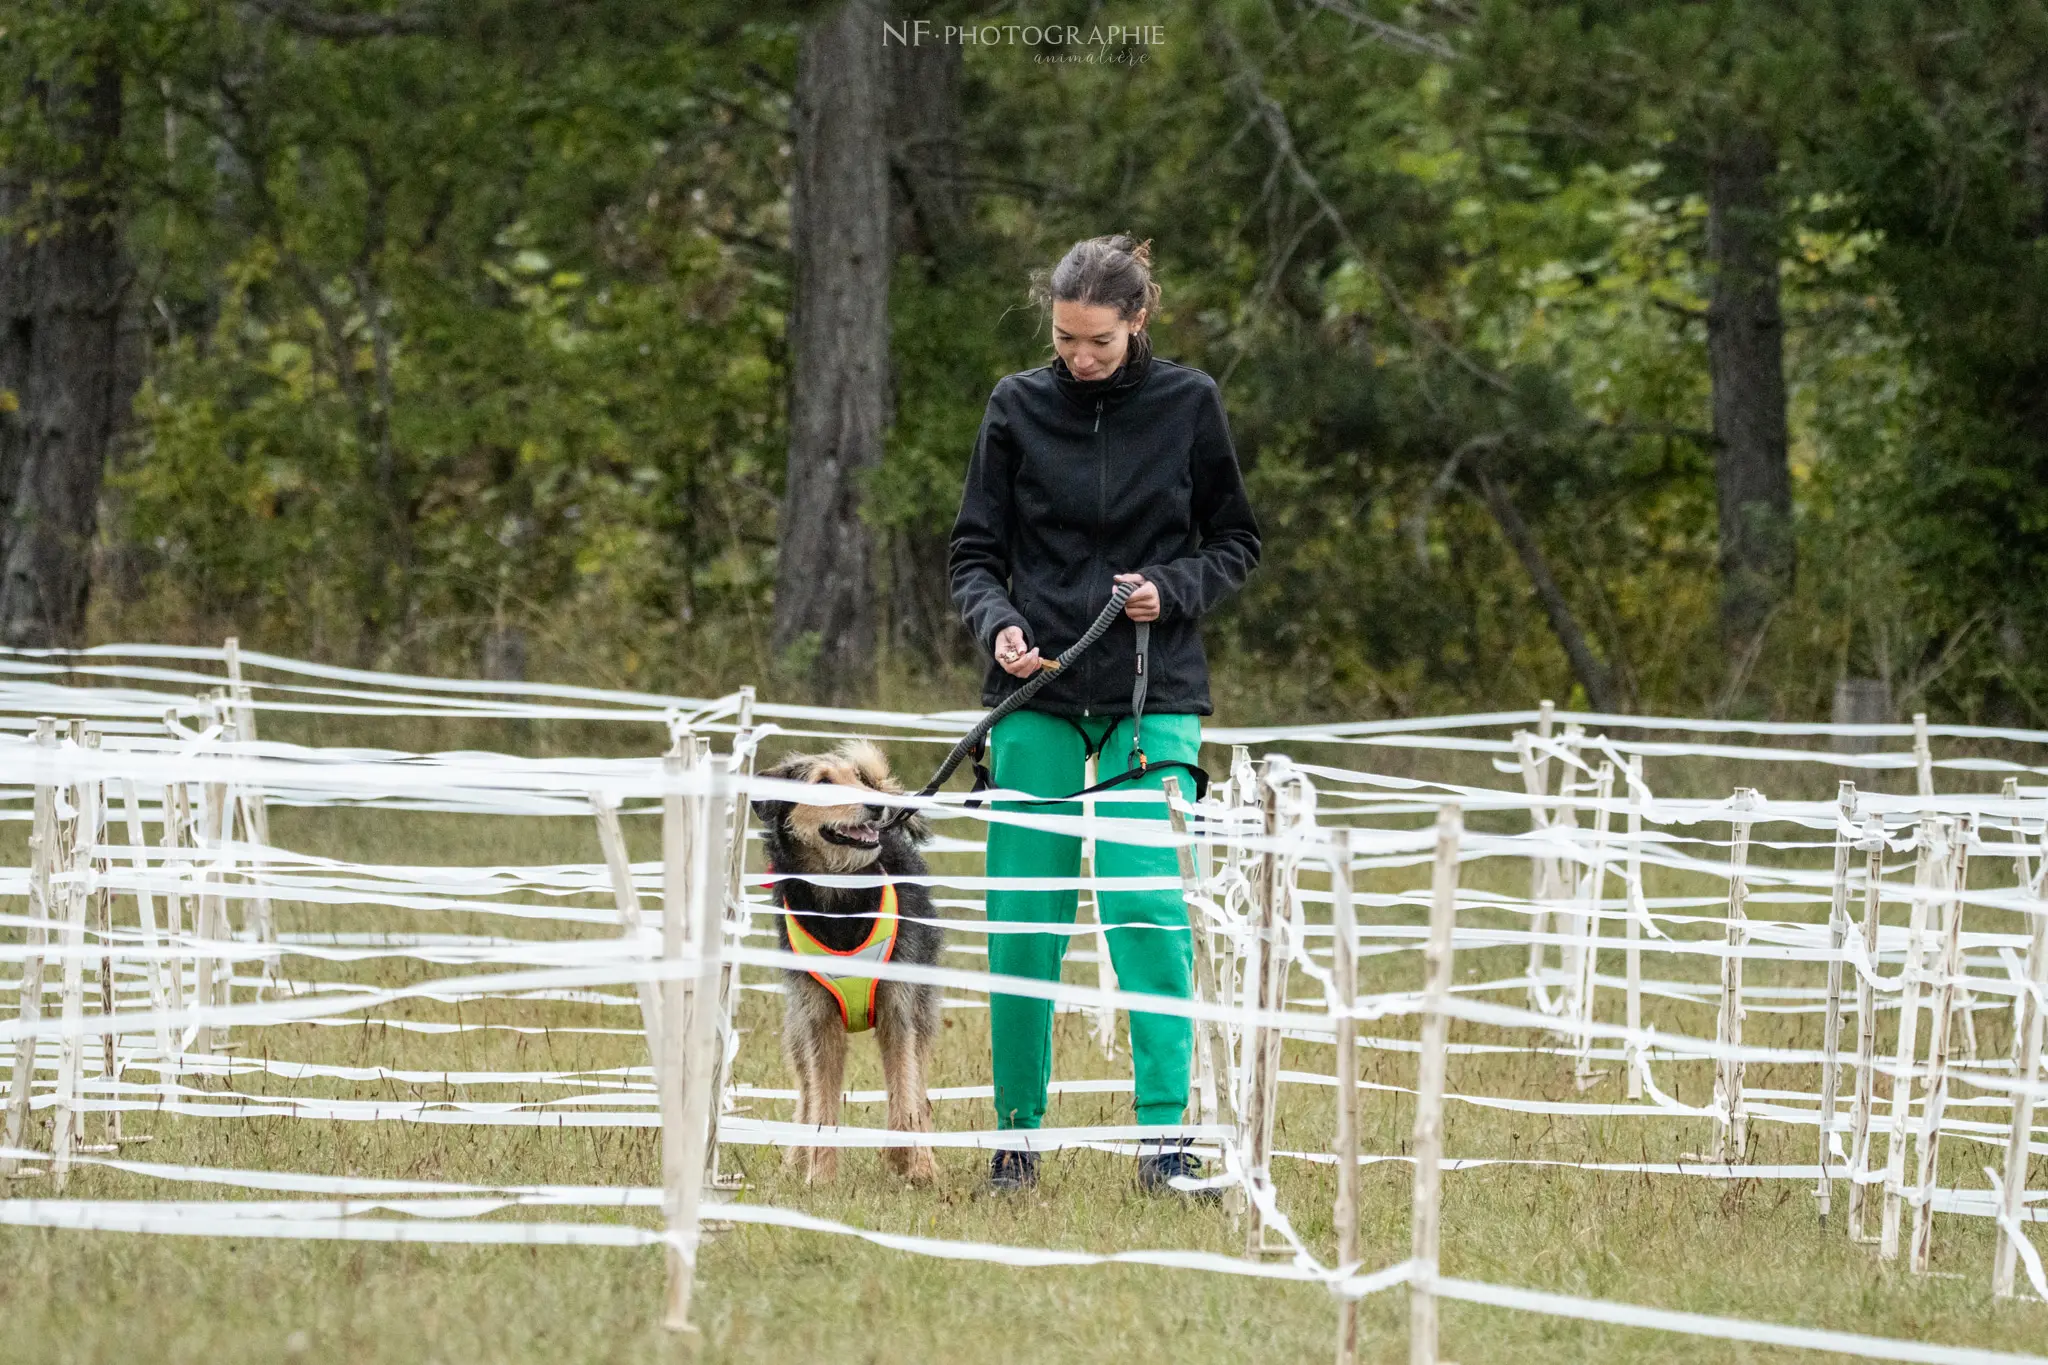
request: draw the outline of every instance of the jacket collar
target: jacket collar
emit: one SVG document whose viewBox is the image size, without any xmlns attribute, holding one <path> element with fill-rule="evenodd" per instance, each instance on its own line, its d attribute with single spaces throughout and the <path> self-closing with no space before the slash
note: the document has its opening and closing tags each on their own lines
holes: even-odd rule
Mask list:
<svg viewBox="0 0 2048 1365">
<path fill-rule="evenodd" d="M 1152 364 L 1152 355 L 1148 332 L 1141 331 L 1133 339 L 1131 350 L 1116 371 L 1100 379 L 1085 381 L 1074 376 L 1060 356 L 1054 355 L 1050 367 L 1060 390 L 1080 407 L 1092 410 L 1099 398 L 1109 406 L 1115 406 L 1143 386 Z"/>
</svg>

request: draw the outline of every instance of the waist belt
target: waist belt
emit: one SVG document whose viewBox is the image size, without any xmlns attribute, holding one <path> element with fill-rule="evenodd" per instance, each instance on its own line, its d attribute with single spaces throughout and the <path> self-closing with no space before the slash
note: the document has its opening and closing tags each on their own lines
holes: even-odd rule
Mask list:
<svg viewBox="0 0 2048 1365">
<path fill-rule="evenodd" d="M 825 945 L 801 925 L 798 914 L 784 907 L 784 921 L 793 953 L 869 963 L 890 962 L 898 939 L 899 920 L 897 894 L 893 885 L 883 885 L 879 909 L 868 935 L 858 947 L 842 951 Z M 837 970 L 822 966 L 807 973 L 834 997 L 840 1008 L 845 1028 L 852 1033 L 874 1028 L 878 978 L 851 968 Z"/>
</svg>

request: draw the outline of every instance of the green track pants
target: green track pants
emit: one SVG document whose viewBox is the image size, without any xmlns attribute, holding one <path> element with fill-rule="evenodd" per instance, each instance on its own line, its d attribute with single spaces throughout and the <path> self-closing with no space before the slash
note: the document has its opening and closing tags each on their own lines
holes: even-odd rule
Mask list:
<svg viewBox="0 0 2048 1365">
<path fill-rule="evenodd" d="M 991 733 L 992 775 L 997 786 L 1053 797 L 1083 788 L 1087 746 L 1098 745 L 1098 781 L 1127 771 L 1132 729 L 1130 717 L 1065 717 L 1024 709 L 1003 718 Z M 1105 888 L 1098 895 L 1104 925 L 1155 925 L 1159 928 L 1108 928 L 1106 934 L 1120 990 L 1191 997 L 1192 947 L 1183 895 L 1178 889 L 1116 891 Z M 1051 1065 L 1053 1005 L 1048 1001 L 993 993 L 990 1002 L 995 1107 L 999 1128 L 1036 1129 L 1043 1123 Z M 1179 1124 L 1187 1107 L 1192 1025 L 1183 1017 L 1135 1012 L 1130 1017 L 1137 1123 Z M 989 827 L 987 865 L 990 877 L 1077 878 L 1080 870 L 1080 838 L 996 822 Z M 1059 980 L 1068 935 L 1002 933 L 989 936 L 991 971 L 1046 981 Z M 1078 890 L 989 890 L 986 913 L 993 921 L 1072 924 L 1077 916 Z M 1142 730 L 1147 760 L 1199 762 L 1200 716 L 1170 713 L 1144 716 Z M 1175 850 L 1097 841 L 1096 873 L 1103 878 L 1179 877 Z M 1166 819 L 1164 802 L 1103 802 L 1096 803 L 1098 816 Z M 998 801 L 993 809 L 1080 816 L 1082 802 L 1034 806 Z M 1160 790 L 1164 773 L 1135 780 L 1114 791 Z"/>
</svg>

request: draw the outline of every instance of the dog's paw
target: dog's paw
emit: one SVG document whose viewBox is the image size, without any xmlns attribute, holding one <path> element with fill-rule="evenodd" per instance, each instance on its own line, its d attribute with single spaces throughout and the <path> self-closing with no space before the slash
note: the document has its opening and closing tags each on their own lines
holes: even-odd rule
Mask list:
<svg viewBox="0 0 2048 1365">
<path fill-rule="evenodd" d="M 811 1153 L 806 1175 L 806 1184 L 812 1186 L 830 1184 L 837 1178 L 838 1152 L 833 1148 L 814 1148 Z"/>
<path fill-rule="evenodd" d="M 937 1182 L 938 1170 L 933 1153 L 928 1148 L 884 1148 L 883 1159 L 888 1169 L 913 1186 L 925 1187 Z"/>
</svg>

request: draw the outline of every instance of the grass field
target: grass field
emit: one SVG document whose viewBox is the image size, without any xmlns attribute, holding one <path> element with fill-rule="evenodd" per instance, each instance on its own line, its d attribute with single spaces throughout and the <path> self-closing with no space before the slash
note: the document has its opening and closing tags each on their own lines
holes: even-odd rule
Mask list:
<svg viewBox="0 0 2048 1365">
<path fill-rule="evenodd" d="M 658 1250 L 342 1244 L 0 1229 L 0 1361 L 667 1361 L 685 1353 L 655 1326 L 663 1277 Z M 1810 1182 L 1709 1179 L 1500 1166 L 1446 1175 L 1442 1266 L 1448 1275 L 1649 1305 L 1949 1343 L 2048 1352 L 2048 1306 L 1990 1298 L 1991 1225 L 1980 1218 L 1937 1221 L 1934 1276 L 1916 1278 L 1847 1242 L 1840 1225 L 1817 1226 Z M 1335 1309 L 1320 1288 L 1131 1266 L 1020 1270 L 911 1256 L 840 1237 L 744 1226 L 712 1238 L 702 1255 L 697 1312 L 704 1360 L 786 1362 L 1296 1361 L 1328 1358 Z M 748 1177 L 745 1196 L 877 1229 L 956 1239 L 1095 1250 L 1241 1247 L 1220 1211 L 1139 1196 L 1127 1158 L 1081 1151 L 1050 1155 L 1038 1191 L 1005 1199 L 980 1193 L 981 1154 L 943 1151 L 938 1188 L 911 1192 L 885 1175 L 874 1153 L 847 1153 L 836 1188 L 806 1189 L 768 1148 L 730 1148 L 725 1163 Z M 129 1114 L 127 1130 L 156 1135 L 132 1157 L 197 1165 L 493 1183 L 658 1184 L 655 1128 L 525 1128 Z M 462 1022 L 546 1026 L 546 1033 L 479 1030 L 434 1037 L 371 1026 L 273 1028 L 243 1033 L 250 1051 L 278 1058 L 420 1069 L 585 1070 L 645 1064 L 638 1039 L 571 1030 L 631 1025 L 633 1011 L 585 1004 L 494 1001 L 461 1005 Z M 466 864 L 596 862 L 599 850 L 589 821 L 274 810 L 272 837 L 286 847 L 367 861 Z M 1817 1356 L 1446 1302 L 1443 1355 L 1461 1361 L 1774 1360 Z M 1448 1154 L 1568 1161 L 1670 1160 L 1708 1143 L 1704 1121 L 1525 1114 L 1453 1103 L 1448 1112 Z M 1526 1054 L 1452 1057 L 1452 1093 L 1576 1100 L 1569 1057 Z M 491 917 L 285 906 L 284 929 L 400 929 L 542 935 L 571 928 Z M 1362 1242 L 1367 1269 L 1407 1256 L 1410 1167 L 1390 1161 L 1365 1169 Z M 1282 1205 L 1322 1255 L 1332 1250 L 1333 1169 L 1286 1159 L 1275 1164 Z M 983 1084 L 988 1074 L 985 1010 L 949 1010 L 933 1082 Z M 740 1079 L 782 1086 L 774 996 L 743 995 Z M 1285 1086 L 1276 1146 L 1327 1151 L 1332 1123 L 1329 1088 Z M 236 1193 L 82 1167 L 67 1192 L 80 1197 L 202 1199 Z M 1404 1155 L 1414 1114 L 1407 1095 L 1374 1090 L 1363 1101 L 1362 1151 Z M 1056 1077 L 1128 1076 L 1128 1055 L 1104 1059 L 1074 1014 L 1059 1020 Z M 1363 1358 L 1405 1361 L 1405 1296 L 1400 1289 L 1366 1301 Z M 292 1093 L 406 1099 L 552 1097 L 382 1082 L 290 1085 Z M 1812 1129 L 1754 1123 L 1753 1162 L 1811 1162 Z M 1127 1095 L 1056 1097 L 1049 1125 L 1129 1122 Z M 392 958 L 343 970 L 293 958 L 294 973 L 390 984 L 429 974 L 421 964 Z M 1751 1040 L 1818 1045 L 1816 1016 L 1751 1015 Z M 1945 1178 L 1980 1188 L 1994 1149 L 1954 1140 L 1944 1144 Z M 1712 1036 L 1710 1009 L 1650 999 L 1645 1012 L 1659 1027 Z M 1709 1067 L 1661 1064 L 1658 1083 L 1690 1104 L 1709 1097 Z M 1417 985 L 1417 954 L 1371 958 L 1367 989 Z M 1362 1080 L 1412 1086 L 1412 1055 L 1366 1050 Z M 1519 949 L 1461 955 L 1457 975 L 1511 976 Z M 1813 1088 L 1812 1068 L 1751 1067 L 1751 1089 Z M 1470 868 L 1467 883 L 1523 893 L 1525 863 Z M 988 1127 L 985 1102 L 938 1104 L 941 1128 Z M 873 1045 L 856 1039 L 849 1086 L 880 1087 Z M 1331 1071 L 1328 1046 L 1289 1042 L 1287 1067 Z M 1709 960 L 1648 958 L 1647 974 L 1706 978 Z M 378 1018 L 454 1019 L 456 1007 L 410 1000 Z M 573 1209 L 562 1217 L 656 1223 L 654 1212 Z M 1453 1041 L 1542 1042 L 1457 1025 Z M 1751 983 L 1813 979 L 1752 966 Z M 1985 1024 L 1986 1055 L 2004 1048 L 2004 1024 Z M 1420 884 L 1419 870 L 1379 879 L 1380 889 Z M 636 857 L 653 857 L 652 830 L 635 827 Z M 1619 1074 L 1582 1098 L 1619 1100 Z M 245 1075 L 234 1086 L 255 1094 L 282 1083 Z M 1367 1032 L 1412 1038 L 1405 1019 Z M 13 1197 L 47 1194 L 46 1181 L 25 1181 Z M 12 825 L 6 850 L 18 865 L 21 826 Z M 1601 1014 L 1619 1019 L 1620 993 L 1609 993 Z M 2006 868 L 1981 867 L 1982 884 L 1998 884 Z M 851 1120 L 880 1123 L 879 1105 Z M 1707 791 L 1725 774 L 1699 770 Z"/>
</svg>

